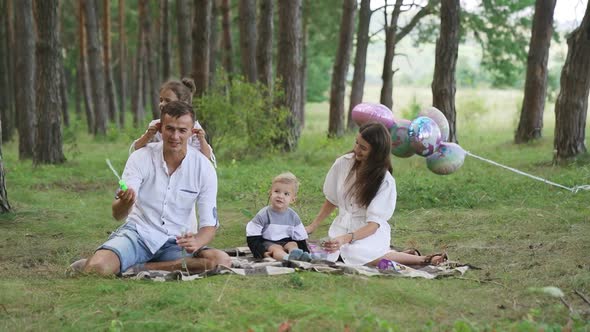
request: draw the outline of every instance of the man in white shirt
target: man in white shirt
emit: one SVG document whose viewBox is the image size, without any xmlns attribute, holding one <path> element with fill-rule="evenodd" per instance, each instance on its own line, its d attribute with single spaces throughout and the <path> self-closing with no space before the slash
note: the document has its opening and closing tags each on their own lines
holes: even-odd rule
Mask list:
<svg viewBox="0 0 590 332">
<path fill-rule="evenodd" d="M 204 155 L 195 149 L 187 147 L 187 141 L 193 133 L 194 114 L 190 105 L 179 101 L 169 103 L 162 109 L 161 142 L 151 144 L 133 153 L 127 162 L 123 177 L 129 189 L 125 191 L 120 191 L 112 205 L 112 213 L 116 220 L 127 220 L 117 231 L 113 232 L 109 238 L 86 263 L 84 271 L 106 275 L 119 274 L 134 266 L 143 269 L 168 270 L 182 270 L 184 263 L 190 272 L 200 272 L 220 265 L 231 266 L 231 260 L 225 252 L 206 247 L 214 238 L 218 224 L 216 205 L 217 179 L 214 168 Z M 189 218 L 196 203 L 199 211 L 199 230 L 195 234 L 185 232 L 192 229 Z"/>
</svg>

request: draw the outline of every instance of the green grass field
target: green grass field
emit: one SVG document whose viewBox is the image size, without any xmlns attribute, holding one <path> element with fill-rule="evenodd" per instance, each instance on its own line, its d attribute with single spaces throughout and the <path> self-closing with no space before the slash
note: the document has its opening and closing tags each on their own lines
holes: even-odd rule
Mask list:
<svg viewBox="0 0 590 332">
<path fill-rule="evenodd" d="M 65 278 L 64 271 L 73 260 L 90 255 L 119 224 L 111 218 L 110 205 L 117 182 L 103 160 L 108 157 L 122 171 L 131 139 L 144 129 L 110 133 L 106 139 L 94 140 L 82 128 L 66 130 L 64 150 L 68 160 L 64 165 L 33 167 L 30 161 L 18 162 L 18 143 L 11 142 L 2 146 L 9 199 L 15 212 L 0 218 L 0 331 L 79 330 L 122 331 L 156 330 L 201 331 L 276 331 L 282 322 L 289 321 L 293 331 L 444 331 L 561 331 L 563 326 L 579 331 L 590 331 L 590 307 L 574 291 L 590 296 L 590 191 L 571 193 L 468 157 L 462 168 L 450 176 L 439 176 L 429 172 L 422 157 L 415 156 L 407 159 L 393 158 L 398 194 L 397 209 L 391 221 L 394 246 L 416 246 L 424 252 L 446 249 L 452 259 L 482 268 L 468 271 L 463 277 L 434 280 L 327 275 L 307 272 L 271 277 L 217 276 L 192 282 L 160 283 L 91 277 Z M 352 148 L 354 134 L 335 140 L 326 139 L 328 104 L 314 104 L 307 107 L 306 126 L 297 152 L 242 160 L 225 159 L 222 146 L 218 148 L 219 210 L 221 225 L 213 245 L 222 248 L 244 245 L 247 215 L 266 205 L 268 185 L 273 176 L 289 169 L 303 182 L 295 208 L 308 224 L 323 204 L 322 187 L 324 177 L 335 158 Z M 519 147 L 512 144 L 521 95 L 513 91 L 462 91 L 457 97 L 459 144 L 473 153 L 569 187 L 590 183 L 590 164 L 581 162 L 568 167 L 552 167 L 553 109 L 548 105 L 543 140 Z M 423 106 L 430 104 L 430 91 L 396 87 L 395 112 L 404 112 L 415 99 Z M 572 312 L 560 300 L 537 290 L 549 286 L 559 287 Z M 327 222 L 313 237 L 322 237 L 328 230 Z M 365 100 L 378 100 L 369 93 Z"/>
</svg>

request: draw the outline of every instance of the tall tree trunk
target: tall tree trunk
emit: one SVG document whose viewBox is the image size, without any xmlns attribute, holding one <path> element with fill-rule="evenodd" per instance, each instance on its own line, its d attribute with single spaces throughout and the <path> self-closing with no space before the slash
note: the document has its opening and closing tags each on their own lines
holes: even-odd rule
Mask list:
<svg viewBox="0 0 590 332">
<path fill-rule="evenodd" d="M 537 0 L 533 20 L 532 32 L 529 47 L 526 78 L 524 95 L 519 124 L 515 136 L 515 143 L 524 143 L 541 138 L 543 125 L 543 117 L 546 95 L 547 80 L 548 72 L 547 67 L 551 37 L 553 30 L 553 17 L 556 0 Z"/>
<path fill-rule="evenodd" d="M 191 25 L 191 8 L 189 0 L 176 0 L 177 27 L 178 43 L 179 54 L 180 72 L 181 77 L 189 76 L 192 69 L 192 60 L 191 56 L 192 52 Z"/>
<path fill-rule="evenodd" d="M 105 74 L 105 80 L 106 84 L 105 87 L 107 96 L 109 120 L 117 124 L 118 120 L 117 116 L 119 111 L 118 108 L 115 90 L 116 89 L 114 81 L 111 59 L 111 25 L 110 4 L 110 0 L 103 0 L 103 14 L 102 18 L 103 22 L 103 27 L 102 31 L 103 35 L 103 51 Z"/>
<path fill-rule="evenodd" d="M 590 2 L 589 2 L 583 19 L 579 27 L 574 30 L 567 38 L 568 48 L 568 53 L 561 73 L 560 90 L 555 106 L 556 119 L 554 145 L 554 163 L 565 163 L 575 159 L 580 154 L 587 152 L 585 144 L 585 130 L 588 107 L 588 100 L 590 87 Z"/>
<path fill-rule="evenodd" d="M 91 88 L 94 107 L 95 125 L 93 132 L 96 135 L 106 135 L 108 111 L 107 107 L 106 98 L 104 68 L 102 58 L 99 36 L 98 16 L 97 9 L 99 0 L 84 0 L 85 4 L 87 43 L 87 47 L 89 75 L 92 79 Z"/>
<path fill-rule="evenodd" d="M 308 26 L 309 19 L 306 18 L 310 16 L 309 13 L 310 8 L 309 1 L 304 0 L 300 9 L 302 20 L 302 30 L 300 44 L 301 42 L 301 58 L 302 56 L 300 73 L 301 77 L 300 82 L 301 95 L 299 109 L 300 107 L 300 125 L 302 129 L 305 127 L 305 107 L 307 95 L 306 83 L 307 81 L 307 63 L 308 47 L 309 25 Z"/>
<path fill-rule="evenodd" d="M 15 35 L 15 0 L 6 0 L 6 16 L 5 25 L 7 36 L 7 50 L 9 50 L 6 55 L 8 67 L 8 73 L 9 82 L 14 82 L 17 78 L 15 74 L 16 61 L 14 52 L 10 50 L 14 50 L 16 48 Z M 18 125 L 18 115 L 16 112 L 16 99 L 17 89 L 16 85 L 11 85 L 12 89 L 6 96 L 12 117 L 12 124 L 15 129 Z"/>
<path fill-rule="evenodd" d="M 32 158 L 34 154 L 36 118 L 35 107 L 35 81 L 34 77 L 35 73 L 35 39 L 33 25 L 34 27 L 32 4 L 32 0 L 22 0 L 15 3 L 15 32 L 19 37 L 19 42 L 15 44 L 15 48 L 16 72 L 19 73 L 19 79 L 14 80 L 16 94 L 15 99 L 16 112 L 18 119 L 19 145 L 19 156 L 20 160 Z"/>
<path fill-rule="evenodd" d="M 12 80 L 10 77 L 10 72 L 9 53 L 13 50 L 9 46 L 9 39 L 7 25 L 8 18 L 12 12 L 8 12 L 7 0 L 0 0 L 0 8 L 1 12 L 6 14 L 0 15 L 0 92 L 3 96 L 0 100 L 0 117 L 3 128 L 0 126 L 2 133 L 1 137 L 3 141 L 8 141 L 11 139 L 14 132 L 14 115 L 10 96 L 12 96 L 14 91 L 12 87 Z"/>
<path fill-rule="evenodd" d="M 58 0 L 34 0 L 34 14 L 38 32 L 35 52 L 36 66 L 35 84 L 36 96 L 37 128 L 35 150 L 33 161 L 34 165 L 45 164 L 62 164 L 65 160 L 62 150 L 61 123 L 60 107 L 59 80 L 60 75 L 59 70 L 60 56 L 58 26 Z"/>
<path fill-rule="evenodd" d="M 274 17 L 273 12 L 273 6 L 274 0 L 260 0 L 260 15 L 258 23 L 258 29 L 257 52 L 256 56 L 259 81 L 267 87 L 269 92 L 272 91 L 272 63 L 273 29 L 273 21 Z"/>
<path fill-rule="evenodd" d="M 354 64 L 354 69 L 350 97 L 350 101 L 347 119 L 347 129 L 354 130 L 356 126 L 352 118 L 352 110 L 357 104 L 361 103 L 364 95 L 365 73 L 366 68 L 367 52 L 369 41 L 369 29 L 372 12 L 370 8 L 370 0 L 361 0 L 359 12 L 359 19 L 357 37 L 356 50 Z"/>
<path fill-rule="evenodd" d="M 2 142 L 0 142 L 0 213 L 6 213 L 11 212 L 11 207 L 9 203 L 8 198 L 5 182 L 5 171 L 3 165 L 3 158 L 2 151 L 1 146 L 2 148 Z M 2 125 L 0 123 L 0 131 L 1 129 Z M 0 133 L 0 137 L 1 139 L 1 135 Z"/>
<path fill-rule="evenodd" d="M 81 70 L 79 63 L 76 66 L 76 71 L 75 82 L 74 93 L 75 109 L 76 119 L 79 120 L 81 119 L 82 109 L 81 87 L 82 85 L 80 72 Z"/>
<path fill-rule="evenodd" d="M 79 65 L 81 69 L 79 73 L 81 76 L 81 86 L 82 90 L 88 129 L 88 133 L 94 133 L 95 124 L 95 120 L 92 99 L 90 92 L 90 84 L 88 74 L 89 74 L 87 62 L 87 48 L 86 27 L 85 1 L 78 1 L 78 12 L 79 16 L 78 33 L 80 45 L 79 50 L 80 50 Z"/>
<path fill-rule="evenodd" d="M 328 136 L 331 137 L 341 137 L 344 133 L 344 102 L 346 87 L 346 78 L 350 61 L 350 57 L 352 42 L 354 35 L 354 20 L 356 12 L 356 0 L 344 0 L 340 28 L 339 44 L 334 65 L 331 85 Z"/>
<path fill-rule="evenodd" d="M 393 89 L 393 76 L 394 72 L 392 67 L 395 54 L 395 49 L 397 42 L 397 29 L 399 16 L 401 12 L 401 6 L 404 0 L 396 0 L 389 25 L 386 28 L 385 52 L 382 76 L 382 87 L 380 95 L 380 103 L 390 108 L 391 109 L 393 105 L 392 93 Z"/>
<path fill-rule="evenodd" d="M 161 59 L 162 77 L 161 81 L 166 81 L 170 78 L 171 74 L 171 59 L 170 55 L 171 51 L 170 44 L 169 15 L 168 11 L 169 11 L 168 0 L 163 0 L 165 1 L 160 1 L 160 19 L 161 23 L 160 26 L 161 54 L 160 61 Z"/>
<path fill-rule="evenodd" d="M 119 117 L 119 124 L 121 128 L 125 128 L 125 114 L 127 99 L 127 74 L 126 76 L 127 68 L 127 53 L 126 42 L 125 19 L 124 8 L 125 10 L 125 0 L 119 0 L 118 16 L 119 26 L 119 82 L 119 102 L 120 106 Z"/>
<path fill-rule="evenodd" d="M 240 38 L 241 61 L 243 73 L 248 82 L 254 83 L 257 79 L 256 56 L 256 0 L 241 0 L 238 2 L 239 14 Z"/>
<path fill-rule="evenodd" d="M 132 90 L 131 102 L 131 106 L 133 115 L 133 123 L 134 127 L 138 127 L 141 122 L 143 121 L 144 113 L 142 98 L 143 84 L 144 79 L 143 78 L 144 67 L 143 60 L 145 51 L 143 44 L 143 36 L 142 29 L 138 29 L 138 44 L 136 50 L 136 56 L 134 62 L 134 86 Z"/>
<path fill-rule="evenodd" d="M 209 42 L 209 63 L 208 86 L 210 87 L 214 85 L 215 77 L 216 75 L 217 61 L 220 51 L 220 41 L 218 29 L 219 15 L 219 8 L 218 1 L 214 0 L 211 0 L 211 12 Z"/>
<path fill-rule="evenodd" d="M 143 97 L 147 97 L 151 106 L 153 120 L 160 118 L 159 101 L 159 94 L 158 89 L 159 85 L 158 80 L 159 77 L 155 58 L 157 55 L 156 48 L 152 43 L 152 33 L 150 9 L 150 2 L 147 0 L 140 0 L 140 13 L 139 17 L 141 21 L 141 25 L 143 32 L 143 38 L 145 45 L 146 69 L 147 74 L 143 80 L 146 84 L 144 88 L 147 88 L 147 94 Z"/>
<path fill-rule="evenodd" d="M 194 96 L 199 97 L 206 92 L 209 80 L 209 53 L 210 47 L 209 43 L 210 33 L 211 9 L 211 0 L 194 0 L 194 13 L 193 30 L 192 34 L 193 38 L 193 52 L 192 56 L 193 60 L 192 76 L 195 82 L 196 90 Z"/>
<path fill-rule="evenodd" d="M 228 76 L 231 78 L 233 71 L 232 53 L 233 51 L 231 36 L 231 28 L 230 7 L 229 0 L 221 0 L 222 24 L 222 33 L 223 55 L 223 65 Z"/>
<path fill-rule="evenodd" d="M 449 123 L 449 136 L 448 141 L 453 142 L 457 142 L 455 121 L 456 117 L 455 101 L 456 85 L 455 75 L 458 52 L 460 20 L 460 4 L 459 0 L 441 1 L 440 20 L 440 34 L 436 44 L 436 54 L 434 74 L 432 85 L 433 105 L 443 112 Z"/>
<path fill-rule="evenodd" d="M 68 106 L 68 77 L 66 76 L 65 63 L 64 65 L 65 57 L 61 51 L 63 47 L 60 41 L 59 47 L 60 51 L 60 58 L 59 67 L 60 77 L 59 84 L 61 101 L 61 109 L 63 120 L 64 126 L 69 127 L 70 121 Z M 59 3 L 58 12 L 58 17 L 62 17 L 62 4 L 64 3 Z M 63 26 L 60 19 L 59 24 L 59 33 L 63 35 Z"/>
<path fill-rule="evenodd" d="M 284 105 L 290 112 L 286 124 L 288 132 L 282 143 L 283 146 L 286 151 L 291 151 L 296 148 L 301 132 L 301 121 L 303 117 L 301 105 L 302 91 L 301 77 L 302 49 L 301 45 L 302 37 L 302 20 L 301 16 L 302 0 L 280 0 L 279 5 L 278 53 L 277 66 L 277 77 L 282 83 L 285 94 L 279 104 Z"/>
</svg>

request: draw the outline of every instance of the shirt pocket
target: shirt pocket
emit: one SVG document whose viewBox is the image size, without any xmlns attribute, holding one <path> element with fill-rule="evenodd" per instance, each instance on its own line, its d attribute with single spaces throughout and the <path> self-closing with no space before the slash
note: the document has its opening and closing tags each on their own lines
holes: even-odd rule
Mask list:
<svg viewBox="0 0 590 332">
<path fill-rule="evenodd" d="M 183 211 L 188 211 L 192 210 L 195 206 L 196 201 L 198 194 L 198 192 L 193 191 L 185 189 L 180 189 L 176 195 L 175 206 L 178 210 Z"/>
</svg>

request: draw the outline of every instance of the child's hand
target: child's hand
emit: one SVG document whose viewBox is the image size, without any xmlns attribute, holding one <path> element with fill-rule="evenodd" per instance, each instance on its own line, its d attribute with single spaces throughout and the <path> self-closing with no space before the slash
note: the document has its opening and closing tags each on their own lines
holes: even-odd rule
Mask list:
<svg viewBox="0 0 590 332">
<path fill-rule="evenodd" d="M 198 140 L 201 141 L 205 140 L 206 134 L 206 133 L 202 128 L 196 129 L 198 128 L 193 128 L 192 131 L 194 135 L 196 135 Z"/>
<path fill-rule="evenodd" d="M 155 120 L 152 120 L 148 126 L 148 129 L 147 129 L 145 134 L 150 138 L 151 138 L 160 130 L 161 126 L 160 118 Z"/>
</svg>

